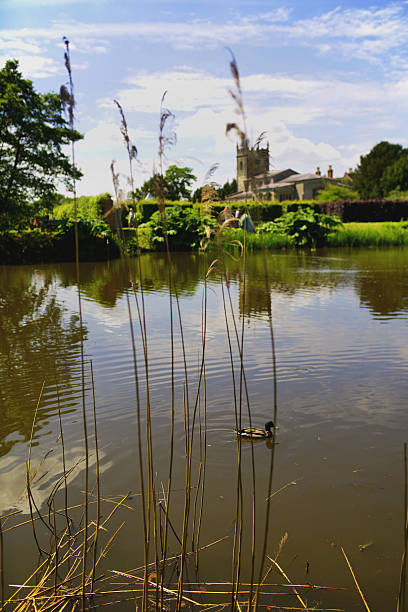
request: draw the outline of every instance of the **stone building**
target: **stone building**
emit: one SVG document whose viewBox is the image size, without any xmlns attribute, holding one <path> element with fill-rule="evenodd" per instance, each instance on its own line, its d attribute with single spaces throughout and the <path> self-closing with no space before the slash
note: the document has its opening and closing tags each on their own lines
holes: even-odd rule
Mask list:
<svg viewBox="0 0 408 612">
<path fill-rule="evenodd" d="M 228 197 L 228 201 L 251 200 L 273 200 L 277 201 L 292 200 L 309 200 L 315 198 L 318 191 L 324 188 L 329 183 L 337 183 L 333 177 L 333 170 L 330 164 L 326 177 L 322 175 L 318 167 L 315 173 L 301 174 L 290 168 L 279 170 L 269 170 L 269 142 L 265 148 L 258 147 L 249 147 L 247 142 L 241 147 L 237 146 L 236 154 L 237 168 L 237 193 Z"/>
</svg>

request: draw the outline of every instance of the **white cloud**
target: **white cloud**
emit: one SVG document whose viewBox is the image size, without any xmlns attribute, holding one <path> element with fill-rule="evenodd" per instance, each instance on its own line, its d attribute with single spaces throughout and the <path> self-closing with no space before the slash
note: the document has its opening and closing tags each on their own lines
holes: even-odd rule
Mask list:
<svg viewBox="0 0 408 612">
<path fill-rule="evenodd" d="M 106 39 L 130 37 L 171 44 L 179 48 L 191 48 L 246 44 L 261 46 L 276 47 L 293 43 L 313 45 L 320 51 L 342 53 L 349 57 L 356 57 L 369 61 L 381 59 L 388 51 L 400 48 L 403 57 L 405 45 L 408 41 L 408 18 L 404 4 L 395 3 L 388 7 L 361 9 L 341 9 L 340 7 L 309 19 L 290 19 L 290 11 L 282 7 L 274 11 L 259 15 L 238 16 L 232 21 L 221 23 L 210 20 L 194 19 L 189 22 L 147 21 L 120 23 L 91 23 L 75 22 L 60 24 L 55 22 L 52 28 L 26 28 L 19 30 L 3 30 L 2 36 L 7 40 L 8 38 L 51 42 L 65 35 L 73 36 L 79 48 L 84 44 L 90 51 L 89 38 L 93 39 L 94 48 L 104 49 Z M 59 0 L 42 0 L 51 4 Z"/>
<path fill-rule="evenodd" d="M 53 59 L 39 55 L 26 55 L 18 53 L 13 54 L 15 59 L 18 59 L 19 63 L 19 67 L 23 75 L 34 78 L 44 78 L 49 77 L 61 72 L 62 67 L 53 60 Z M 10 55 L 0 55 L 0 66 L 2 66 L 10 59 Z"/>
</svg>

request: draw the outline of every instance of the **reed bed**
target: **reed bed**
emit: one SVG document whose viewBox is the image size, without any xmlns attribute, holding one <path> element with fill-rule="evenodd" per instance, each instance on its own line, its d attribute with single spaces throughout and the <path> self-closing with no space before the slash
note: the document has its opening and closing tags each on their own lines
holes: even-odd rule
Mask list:
<svg viewBox="0 0 408 612">
<path fill-rule="evenodd" d="M 274 554 L 270 550 L 271 502 L 287 485 L 273 492 L 277 434 L 272 435 L 267 474 L 266 497 L 259 494 L 253 444 L 250 440 L 250 453 L 242 453 L 242 438 L 236 436 L 235 497 L 229 501 L 234 521 L 233 533 L 202 544 L 201 531 L 208 496 L 207 459 L 207 379 L 206 365 L 208 306 L 208 278 L 217 274 L 221 283 L 225 329 L 229 350 L 233 413 L 237 430 L 252 421 L 251 400 L 248 389 L 245 360 L 245 323 L 236 312 L 225 259 L 225 248 L 232 235 L 242 255 L 243 279 L 246 271 L 246 253 L 261 238 L 243 233 L 241 242 L 224 227 L 216 238 L 217 252 L 204 277 L 202 287 L 200 351 L 196 378 L 191 380 L 183 329 L 183 316 L 174 279 L 171 253 L 167 247 L 170 323 L 168 340 L 171 354 L 170 362 L 168 472 L 166 485 L 158 486 L 155 475 L 156 464 L 152 426 L 153 401 L 150 391 L 149 333 L 141 265 L 128 269 L 132 289 L 126 295 L 133 360 L 134 404 L 137 427 L 135 461 L 137 465 L 137 482 L 131 485 L 136 492 L 137 508 L 127 492 L 118 499 L 102 496 L 99 460 L 98 417 L 93 366 L 85 357 L 83 338 L 81 334 L 81 402 L 83 454 L 72 467 L 67 467 L 63 417 L 58 406 L 61 453 L 61 471 L 50 491 L 45 512 L 40 508 L 33 493 L 36 471 L 32 459 L 33 434 L 28 449 L 26 492 L 30 507 L 30 518 L 21 522 L 17 513 L 0 516 L 0 568 L 1 610 L 38 611 L 88 610 L 106 606 L 121 608 L 129 603 L 139 611 L 192 609 L 246 611 L 257 610 L 308 610 L 340 612 L 341 608 L 324 606 L 321 601 L 333 592 L 348 590 L 343 587 L 294 582 L 281 559 L 288 535 L 283 535 Z M 15 531 L 30 526 L 38 551 L 38 562 L 26 580 L 19 584 L 10 583 L 6 563 L 9 541 Z M 137 568 L 109 567 L 109 553 L 120 536 L 137 519 L 143 536 L 134 544 L 141 562 Z M 181 411 L 184 428 L 184 480 L 182 512 L 174 516 L 174 432 L 176 411 Z M 216 555 L 220 545 L 230 547 L 230 565 L 218 582 L 206 581 L 200 570 L 202 555 Z M 267 314 L 270 346 L 271 390 L 275 424 L 279 418 L 273 307 L 272 302 Z M 163 95 L 159 121 L 159 166 L 162 171 L 167 147 L 176 141 L 171 128 L 172 113 L 165 108 Z M 234 56 L 230 63 L 235 86 L 231 92 L 242 124 L 228 124 L 227 131 L 235 130 L 242 141 L 246 139 L 245 115 L 238 69 Z M 80 462 L 84 465 L 84 491 L 81 503 L 69 507 L 69 477 Z M 121 133 L 128 153 L 131 181 L 133 186 L 133 166 L 138 150 L 130 141 L 124 111 L 116 100 L 121 119 Z M 70 118 L 73 127 L 73 88 L 68 45 L 66 40 L 66 62 L 70 85 L 69 98 Z M 175 382 L 175 348 L 182 351 L 184 370 L 182 381 Z M 344 556 L 366 610 L 369 606 L 344 550 Z M 166 228 L 164 196 L 157 181 L 157 202 Z M 81 297 L 77 242 L 77 280 L 80 323 L 82 329 Z M 406 501 L 404 529 L 405 550 L 400 581 L 406 580 Z M 243 487 L 243 462 L 248 461 L 250 482 L 248 490 Z M 177 544 L 177 552 L 169 552 L 170 533 Z M 34 433 L 37 411 L 42 401 L 43 389 L 38 399 L 32 429 Z M 265 258 L 264 263 L 265 289 L 270 286 Z M 259 526 L 256 519 L 261 506 L 265 521 Z M 245 305 L 247 288 L 244 281 L 241 297 Z M 401 586 L 399 602 L 405 602 L 405 591 Z M 182 387 L 182 402 L 177 402 L 176 393 Z M 250 534 L 248 547 L 244 539 L 245 532 Z M 94 456 L 96 469 L 90 467 Z M 269 249 L 267 241 L 260 246 Z"/>
</svg>

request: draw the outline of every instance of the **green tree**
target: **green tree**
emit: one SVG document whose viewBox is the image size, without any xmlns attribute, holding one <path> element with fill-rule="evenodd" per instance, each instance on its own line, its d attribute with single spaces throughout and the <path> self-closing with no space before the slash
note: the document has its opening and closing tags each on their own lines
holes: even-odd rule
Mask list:
<svg viewBox="0 0 408 612">
<path fill-rule="evenodd" d="M 354 200 L 359 198 L 359 194 L 355 191 L 348 187 L 339 185 L 331 184 L 327 184 L 324 189 L 320 190 L 315 200 L 319 202 L 329 202 L 343 200 Z"/>
<path fill-rule="evenodd" d="M 145 199 L 148 193 L 155 197 L 161 196 L 165 199 L 174 201 L 183 198 L 190 199 L 191 193 L 189 186 L 196 180 L 196 176 L 192 174 L 192 169 L 188 167 L 179 167 L 175 165 L 171 165 L 166 171 L 164 176 L 160 174 L 156 174 L 145 182 L 141 187 L 136 189 L 134 194 L 137 199 Z"/>
<path fill-rule="evenodd" d="M 399 157 L 394 163 L 386 167 L 381 178 L 381 184 L 384 194 L 389 195 L 391 191 L 397 190 L 401 191 L 408 190 L 408 156 L 405 154 Z"/>
<path fill-rule="evenodd" d="M 18 69 L 18 60 L 9 60 L 0 71 L 0 229 L 17 228 L 26 225 L 33 216 L 44 210 L 51 210 L 54 203 L 57 184 L 60 178 L 69 189 L 74 174 L 74 170 L 68 156 L 62 152 L 62 147 L 83 137 L 77 132 L 72 132 L 63 116 L 63 111 L 59 94 L 50 93 L 42 94 L 36 91 L 31 81 L 24 79 Z M 76 170 L 76 176 L 81 177 L 80 173 Z"/>
<path fill-rule="evenodd" d="M 191 195 L 190 185 L 196 180 L 196 176 L 192 174 L 192 169 L 188 167 L 179 167 L 175 165 L 170 165 L 165 172 L 165 180 L 167 187 L 167 198 L 170 200 L 179 200 L 182 198 L 190 199 Z"/>
<path fill-rule="evenodd" d="M 392 165 L 401 157 L 406 155 L 407 151 L 399 144 L 392 144 L 386 141 L 383 141 L 374 146 L 372 150 L 366 155 L 360 157 L 360 162 L 353 176 L 353 188 L 358 191 L 361 198 L 381 198 L 386 195 L 382 181 L 382 177 L 387 167 Z"/>
</svg>

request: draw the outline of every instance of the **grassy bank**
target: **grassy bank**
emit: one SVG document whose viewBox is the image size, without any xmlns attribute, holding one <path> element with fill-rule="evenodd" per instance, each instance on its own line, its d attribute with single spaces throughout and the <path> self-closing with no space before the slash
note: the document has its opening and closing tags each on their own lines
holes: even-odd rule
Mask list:
<svg viewBox="0 0 408 612">
<path fill-rule="evenodd" d="M 380 222 L 378 223 L 349 223 L 339 227 L 336 231 L 329 234 L 326 246 L 331 247 L 356 247 L 379 246 L 395 246 L 408 245 L 408 222 Z M 244 231 L 240 229 L 225 229 L 220 236 L 224 248 L 236 248 L 236 241 L 240 241 L 243 245 L 245 239 L 248 250 L 273 249 L 286 249 L 295 248 L 291 236 L 271 233 L 257 233 L 244 235 Z"/>
<path fill-rule="evenodd" d="M 343 225 L 335 232 L 329 235 L 327 246 L 337 247 L 354 246 L 352 247 L 365 246 L 396 246 L 408 244 L 408 222 L 377 222 L 375 223 L 348 223 Z"/>
</svg>

